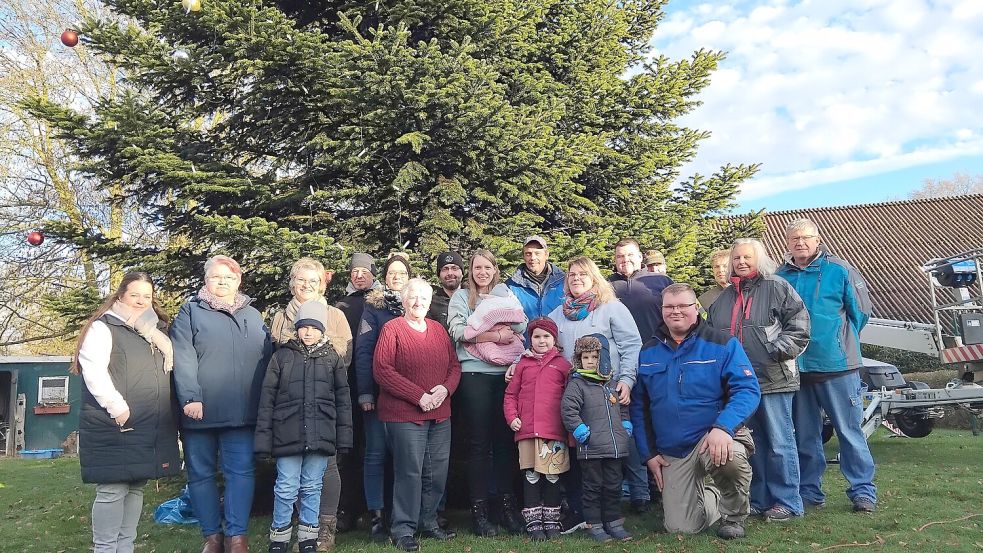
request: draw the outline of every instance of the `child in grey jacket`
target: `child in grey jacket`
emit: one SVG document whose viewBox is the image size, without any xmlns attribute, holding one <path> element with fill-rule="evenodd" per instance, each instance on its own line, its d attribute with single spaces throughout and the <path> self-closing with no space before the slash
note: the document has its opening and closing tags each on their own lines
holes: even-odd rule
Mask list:
<svg viewBox="0 0 983 553">
<path fill-rule="evenodd" d="M 614 539 L 626 541 L 633 537 L 624 529 L 624 519 L 621 515 L 622 458 L 627 457 L 632 428 L 626 406 L 619 405 L 617 393 L 610 381 L 612 374 L 608 342 L 602 334 L 591 334 L 580 338 L 575 342 L 573 357 L 573 373 L 564 393 L 561 405 L 562 420 L 566 429 L 571 432 L 578 443 L 577 456 L 580 461 L 583 475 L 583 511 L 589 536 L 596 541 L 605 542 Z"/>
</svg>

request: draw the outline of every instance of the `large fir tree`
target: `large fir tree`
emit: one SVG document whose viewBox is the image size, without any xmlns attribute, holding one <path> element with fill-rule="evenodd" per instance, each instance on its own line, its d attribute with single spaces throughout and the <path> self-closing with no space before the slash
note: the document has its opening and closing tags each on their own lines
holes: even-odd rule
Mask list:
<svg viewBox="0 0 983 553">
<path fill-rule="evenodd" d="M 91 48 L 125 72 L 129 93 L 102 100 L 92 118 L 36 98 L 29 108 L 60 129 L 84 163 L 81 170 L 104 186 L 122 186 L 139 204 L 147 225 L 166 233 L 167 239 L 151 247 L 99 236 L 67 223 L 51 223 L 48 230 L 104 259 L 150 270 L 171 290 L 188 292 L 200 284 L 202 259 L 219 250 L 240 260 L 248 272 L 245 288 L 265 305 L 283 299 L 285 272 L 294 259 L 310 254 L 341 270 L 351 252 L 362 249 L 378 254 L 407 248 L 421 268 L 441 249 L 487 247 L 516 262 L 522 236 L 536 232 L 548 235 L 557 261 L 579 252 L 606 266 L 617 238 L 634 235 L 645 246 L 665 248 L 674 277 L 700 282 L 706 253 L 726 238 L 707 225 L 708 218 L 732 208 L 738 185 L 757 169 L 752 165 L 725 166 L 711 176 L 680 176 L 679 166 L 693 157 L 704 133 L 673 122 L 699 104 L 696 98 L 724 54 L 701 50 L 685 61 L 652 56 L 648 44 L 666 1 L 518 0 L 391 0 L 347 1 L 201 0 L 201 11 L 187 11 L 177 0 L 105 0 L 116 14 L 82 22 L 80 48 Z"/>
</svg>

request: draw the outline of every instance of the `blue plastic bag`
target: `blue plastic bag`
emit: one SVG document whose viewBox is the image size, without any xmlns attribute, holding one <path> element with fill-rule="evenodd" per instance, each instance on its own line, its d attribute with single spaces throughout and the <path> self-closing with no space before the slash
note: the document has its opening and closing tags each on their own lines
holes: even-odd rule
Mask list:
<svg viewBox="0 0 983 553">
<path fill-rule="evenodd" d="M 190 502 L 188 487 L 186 485 L 179 496 L 166 501 L 156 508 L 154 516 L 155 522 L 159 524 L 198 524 L 198 520 L 194 515 Z"/>
</svg>

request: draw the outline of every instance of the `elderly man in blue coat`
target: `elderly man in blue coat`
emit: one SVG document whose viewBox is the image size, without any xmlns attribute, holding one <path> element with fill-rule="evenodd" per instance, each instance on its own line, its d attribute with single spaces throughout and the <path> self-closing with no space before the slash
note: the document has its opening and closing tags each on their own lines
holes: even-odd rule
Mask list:
<svg viewBox="0 0 983 553">
<path fill-rule="evenodd" d="M 822 246 L 818 226 L 809 219 L 798 219 L 789 224 L 786 231 L 788 253 L 785 262 L 776 273 L 790 282 L 805 304 L 811 319 L 811 341 L 798 360 L 801 384 L 794 398 L 792 413 L 800 465 L 800 494 L 806 507 L 825 505 L 825 496 L 821 484 L 826 465 L 822 442 L 823 410 L 833 424 L 840 450 L 840 469 L 849 486 L 846 491 L 855 512 L 868 513 L 876 510 L 877 496 L 873 481 L 875 468 L 862 428 L 863 411 L 862 386 L 859 370 L 862 366 L 859 335 L 873 311 L 870 295 L 862 276 L 845 261 L 831 254 Z"/>
<path fill-rule="evenodd" d="M 743 423 L 755 412 L 760 400 L 760 388 L 751 364 L 737 339 L 707 325 L 699 315 L 696 294 L 688 284 L 676 283 L 662 290 L 662 314 L 664 322 L 640 352 L 638 373 L 629 408 L 639 454 L 652 473 L 663 496 L 664 525 L 668 532 L 693 533 L 701 532 L 720 519 L 717 535 L 725 540 L 745 536 L 744 523 L 749 513 L 749 496 L 752 473 L 748 458 L 753 452 L 753 443 Z M 705 483 L 708 475 L 713 484 Z"/>
</svg>

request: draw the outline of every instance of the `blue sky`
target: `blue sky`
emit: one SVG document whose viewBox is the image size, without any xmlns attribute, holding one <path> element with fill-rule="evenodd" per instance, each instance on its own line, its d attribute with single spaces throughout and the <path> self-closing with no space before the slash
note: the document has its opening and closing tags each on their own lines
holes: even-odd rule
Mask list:
<svg viewBox="0 0 983 553">
<path fill-rule="evenodd" d="M 724 163 L 762 163 L 761 172 L 742 187 L 739 211 L 765 209 L 769 211 L 903 199 L 925 179 L 949 179 L 956 173 L 983 174 L 983 55 L 983 0 L 926 1 L 922 0 L 742 0 L 716 1 L 670 0 L 664 18 L 652 40 L 657 53 L 680 60 L 700 48 L 723 50 L 728 54 L 699 98 L 704 104 L 682 119 L 683 124 L 713 133 L 683 173 L 711 173 Z"/>
</svg>

